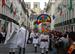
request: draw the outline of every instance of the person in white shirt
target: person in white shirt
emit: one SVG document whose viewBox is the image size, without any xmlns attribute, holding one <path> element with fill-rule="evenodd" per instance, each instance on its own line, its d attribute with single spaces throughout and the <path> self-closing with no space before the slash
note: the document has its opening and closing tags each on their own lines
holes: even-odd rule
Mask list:
<svg viewBox="0 0 75 54">
<path fill-rule="evenodd" d="M 41 34 L 39 39 L 40 41 L 41 54 L 44 54 L 46 50 L 46 54 L 48 54 L 49 42 L 49 35 L 46 33 L 42 34 Z M 45 51 L 44 52 L 44 50 L 45 50 Z"/>
<path fill-rule="evenodd" d="M 69 38 L 66 36 L 69 34 L 64 34 L 58 41 L 60 49 L 61 47 L 63 52 L 64 50 L 63 54 L 65 54 L 67 49 L 69 45 Z"/>
<path fill-rule="evenodd" d="M 33 30 L 30 35 L 30 39 L 31 43 L 33 42 L 33 38 L 35 35 Z"/>
<path fill-rule="evenodd" d="M 9 49 L 9 54 L 15 54 L 15 53 L 17 46 L 17 34 L 19 27 L 20 26 L 13 23 L 11 21 L 8 25 L 7 36 L 6 34 L 5 43 L 4 41 L 5 46 L 9 48 L 10 50 Z M 13 26 L 11 28 L 10 24 L 11 25 Z M 10 31 L 11 29 L 11 33 Z M 11 23 L 12 23 L 13 24 L 11 24 Z"/>
<path fill-rule="evenodd" d="M 27 44 L 28 37 L 27 33 L 27 29 L 23 26 L 18 30 L 17 37 L 17 45 L 19 48 L 19 54 L 21 54 L 22 51 L 21 51 L 23 48 L 23 53 L 25 53 L 25 49 Z"/>
<path fill-rule="evenodd" d="M 33 44 L 35 48 L 35 52 L 37 52 L 37 48 L 39 40 L 38 33 L 35 33 L 35 36 L 33 38 Z"/>
</svg>

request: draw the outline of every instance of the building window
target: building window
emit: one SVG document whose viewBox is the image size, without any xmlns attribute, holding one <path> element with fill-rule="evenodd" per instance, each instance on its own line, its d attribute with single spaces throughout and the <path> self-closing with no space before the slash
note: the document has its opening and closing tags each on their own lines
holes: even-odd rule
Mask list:
<svg viewBox="0 0 75 54">
<path fill-rule="evenodd" d="M 68 19 L 68 10 L 67 12 L 67 21 Z"/>
</svg>

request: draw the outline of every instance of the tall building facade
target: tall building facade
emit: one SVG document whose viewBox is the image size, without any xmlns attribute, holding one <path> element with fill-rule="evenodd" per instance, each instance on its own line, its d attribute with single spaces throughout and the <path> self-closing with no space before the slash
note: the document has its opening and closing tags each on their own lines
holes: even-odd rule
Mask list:
<svg viewBox="0 0 75 54">
<path fill-rule="evenodd" d="M 21 25 L 24 21 L 24 25 L 27 26 L 28 26 L 29 22 L 30 23 L 26 13 L 24 9 L 25 9 L 23 1 L 15 0 L 5 0 L 5 2 L 2 0 L 0 0 L 0 28 L 3 27 L 4 29 L 4 31 L 5 29 L 7 33 L 7 28 L 9 23 L 12 25 L 11 28 L 13 31 L 13 27 L 12 27 L 14 23 L 14 27 L 16 27 L 17 29 L 16 25 L 18 25 L 18 27 L 21 26 Z M 14 29 L 15 29 L 16 28 L 14 28 Z M 9 30 L 10 30 L 10 29 L 9 28 Z"/>
<path fill-rule="evenodd" d="M 56 20 L 55 21 L 55 30 L 59 30 L 64 32 L 69 31 L 67 32 L 74 31 L 75 31 L 75 0 L 63 0 L 61 4 L 59 4 L 57 10 L 58 10 L 60 11 L 56 12 L 56 14 L 59 13 L 57 16 Z M 61 21 L 58 20 L 59 18 L 60 20 Z"/>
<path fill-rule="evenodd" d="M 55 15 L 57 7 L 60 2 L 61 4 L 61 0 L 49 0 L 46 10 L 47 14 L 50 15 L 51 19 L 51 28 L 50 26 L 51 30 L 54 30 L 54 27 L 55 19 L 53 19 L 53 14 L 55 17 L 56 13 Z"/>
<path fill-rule="evenodd" d="M 31 9 L 31 3 L 29 2 L 25 2 L 25 4 L 26 8 Z"/>
<path fill-rule="evenodd" d="M 40 8 L 40 2 L 34 2 L 33 4 L 33 8 L 38 8 L 36 7 Z"/>
<path fill-rule="evenodd" d="M 51 15 L 51 16 L 52 20 L 54 18 L 52 16 L 55 15 L 55 19 L 51 22 L 55 21 L 54 22 L 51 26 L 54 24 L 54 29 L 58 31 L 64 32 L 69 31 L 73 31 L 71 30 L 75 31 L 75 0 L 49 0 L 47 8 L 47 14 Z"/>
<path fill-rule="evenodd" d="M 33 2 L 33 10 L 37 16 L 38 15 L 39 15 L 41 10 L 40 6 L 40 2 Z"/>
</svg>

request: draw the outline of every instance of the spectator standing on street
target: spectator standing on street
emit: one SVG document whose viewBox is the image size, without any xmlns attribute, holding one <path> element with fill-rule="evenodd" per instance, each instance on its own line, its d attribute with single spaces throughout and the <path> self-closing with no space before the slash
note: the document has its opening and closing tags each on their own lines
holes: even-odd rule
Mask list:
<svg viewBox="0 0 75 54">
<path fill-rule="evenodd" d="M 2 30 L 1 34 L 3 35 L 2 39 L 2 43 L 4 43 L 5 39 L 5 32 L 3 27 L 2 26 Z"/>
<path fill-rule="evenodd" d="M 51 41 L 52 36 L 49 32 L 49 50 L 52 50 L 52 39 Z"/>
<path fill-rule="evenodd" d="M 60 50 L 64 52 L 62 53 L 65 54 L 68 46 L 69 46 L 69 40 L 67 36 L 67 34 L 63 34 L 63 36 L 62 34 L 58 41 L 59 47 L 59 53 L 60 51 Z"/>
<path fill-rule="evenodd" d="M 50 40 L 51 44 L 49 45 L 51 45 L 50 54 L 57 54 L 57 51 L 55 47 L 56 40 L 53 38 L 55 37 L 54 34 L 51 34 L 51 36 Z"/>
<path fill-rule="evenodd" d="M 0 26 L 0 43 L 2 43 L 3 35 L 2 34 L 2 30 Z"/>
</svg>

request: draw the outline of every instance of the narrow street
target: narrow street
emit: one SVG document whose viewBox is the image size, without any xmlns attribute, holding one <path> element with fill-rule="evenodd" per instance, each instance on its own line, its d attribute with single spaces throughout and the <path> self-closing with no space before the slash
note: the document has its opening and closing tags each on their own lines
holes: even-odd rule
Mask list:
<svg viewBox="0 0 75 54">
<path fill-rule="evenodd" d="M 25 51 L 25 54 L 75 54 L 75 0 L 0 0 L 0 54 L 24 54 Z M 37 48 L 37 53 L 36 51 Z"/>
<path fill-rule="evenodd" d="M 0 54 L 8 54 L 9 49 L 7 48 L 2 44 L 0 44 Z"/>
<path fill-rule="evenodd" d="M 38 46 L 38 50 L 37 53 L 34 53 L 34 48 L 32 44 L 28 44 L 26 48 L 26 52 L 25 50 L 26 53 L 24 54 L 41 54 L 40 51 L 41 51 L 39 47 Z M 0 54 L 8 54 L 9 50 L 9 48 L 7 48 L 2 44 L 0 44 Z M 17 49 L 16 54 L 18 54 L 18 50 Z"/>
<path fill-rule="evenodd" d="M 32 44 L 28 44 L 26 48 L 25 54 L 41 54 L 41 49 L 38 46 L 37 53 L 34 52 L 34 48 Z M 8 54 L 9 51 L 9 48 L 6 48 L 3 44 L 0 44 L 0 54 Z M 63 51 L 60 50 L 60 52 L 58 54 L 63 54 Z M 16 50 L 16 54 L 18 54 L 18 50 Z M 50 50 L 48 54 L 51 54 Z M 61 53 L 62 52 L 62 53 Z"/>
</svg>

